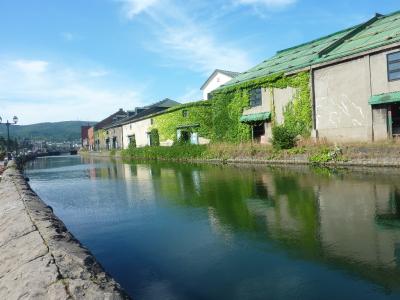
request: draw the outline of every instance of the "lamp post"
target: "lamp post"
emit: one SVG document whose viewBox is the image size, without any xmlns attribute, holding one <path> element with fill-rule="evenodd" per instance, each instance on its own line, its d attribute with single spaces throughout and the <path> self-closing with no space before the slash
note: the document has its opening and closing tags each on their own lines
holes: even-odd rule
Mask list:
<svg viewBox="0 0 400 300">
<path fill-rule="evenodd" d="M 7 154 L 9 159 L 11 158 L 10 151 L 10 136 L 9 129 L 10 125 L 15 124 L 17 124 L 18 120 L 18 117 L 16 116 L 14 116 L 12 120 L 13 120 L 13 123 L 10 123 L 7 119 L 7 122 L 5 124 L 7 128 Z M 0 116 L 0 123 L 2 122 L 2 118 Z"/>
</svg>

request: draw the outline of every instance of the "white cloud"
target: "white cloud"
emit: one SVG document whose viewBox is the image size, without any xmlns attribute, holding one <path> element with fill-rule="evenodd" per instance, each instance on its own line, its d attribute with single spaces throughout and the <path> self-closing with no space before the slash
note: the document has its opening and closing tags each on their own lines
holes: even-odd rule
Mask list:
<svg viewBox="0 0 400 300">
<path fill-rule="evenodd" d="M 118 1 L 123 3 L 123 11 L 126 17 L 130 19 L 134 18 L 137 15 L 158 4 L 159 0 L 119 0 L 121 1 Z"/>
<path fill-rule="evenodd" d="M 37 60 L 16 60 L 11 62 L 16 68 L 23 72 L 27 74 L 31 74 L 31 75 L 45 72 L 47 68 L 49 63 L 47 61 Z"/>
<path fill-rule="evenodd" d="M 195 13 L 188 8 L 177 4 L 173 1 L 163 0 L 165 1 L 144 1 L 147 6 L 140 10 L 137 6 L 135 10 L 131 7 L 131 11 L 126 5 L 122 8 L 126 16 L 133 16 L 132 11 L 137 13 L 142 13 L 147 17 L 148 27 L 157 39 L 152 41 L 149 49 L 158 53 L 168 61 L 168 65 L 174 65 L 176 68 L 176 62 L 181 66 L 201 73 L 208 74 L 217 68 L 226 69 L 236 71 L 243 71 L 253 65 L 253 63 L 248 54 L 248 50 L 241 49 L 233 43 L 222 38 L 218 35 L 214 24 L 208 24 L 202 19 L 199 20 L 194 17 Z M 136 3 L 138 1 L 128 1 Z"/>
<path fill-rule="evenodd" d="M 295 3 L 298 0 L 235 0 L 235 3 L 245 5 L 249 5 L 264 6 L 268 8 L 284 8 Z"/>
<path fill-rule="evenodd" d="M 103 81 L 101 76 L 93 76 L 95 71 L 90 71 L 80 68 L 75 68 L 37 60 L 8 60 L 2 59 L 0 63 L 0 96 L 1 116 L 5 118 L 15 115 L 19 117 L 21 124 L 27 124 L 48 121 L 75 120 L 83 120 L 94 121 L 102 119 L 120 108 L 131 109 L 144 104 L 142 94 L 144 88 L 131 88 L 132 84 L 128 82 L 129 88 L 119 84 L 119 79 L 113 80 L 107 77 L 107 81 Z"/>
</svg>

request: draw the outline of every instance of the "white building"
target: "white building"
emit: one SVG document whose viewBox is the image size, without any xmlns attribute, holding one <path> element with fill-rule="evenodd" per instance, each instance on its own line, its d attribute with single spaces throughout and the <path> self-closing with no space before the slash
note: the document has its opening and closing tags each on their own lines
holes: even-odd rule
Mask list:
<svg viewBox="0 0 400 300">
<path fill-rule="evenodd" d="M 123 149 L 127 149 L 131 143 L 135 143 L 136 147 L 142 147 L 150 145 L 150 138 L 149 133 L 150 129 L 153 124 L 153 120 L 151 117 L 151 115 L 158 113 L 172 107 L 181 104 L 173 100 L 167 98 L 163 100 L 152 105 L 135 109 L 136 113 L 125 120 L 126 121 L 121 122 L 122 130 Z"/>
<path fill-rule="evenodd" d="M 200 89 L 202 90 L 203 94 L 203 100 L 208 100 L 209 98 L 209 93 L 226 83 L 239 74 L 238 72 L 227 71 L 225 70 L 216 69 L 205 82 Z"/>
</svg>

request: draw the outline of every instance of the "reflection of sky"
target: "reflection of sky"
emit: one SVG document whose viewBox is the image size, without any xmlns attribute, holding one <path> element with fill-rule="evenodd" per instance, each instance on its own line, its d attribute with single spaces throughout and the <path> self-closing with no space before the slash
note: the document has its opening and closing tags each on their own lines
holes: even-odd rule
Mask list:
<svg viewBox="0 0 400 300">
<path fill-rule="evenodd" d="M 379 286 L 383 281 L 400 282 L 400 275 L 392 269 L 379 273 L 379 268 L 392 268 L 399 264 L 399 229 L 381 229 L 374 223 L 375 206 L 384 212 L 392 186 L 385 183 L 378 184 L 379 193 L 370 192 L 377 186 L 376 181 L 328 179 L 308 173 L 301 174 L 266 170 L 260 171 L 214 166 L 184 166 L 176 164 L 126 164 L 102 160 L 82 161 L 72 157 L 70 166 L 64 158 L 53 158 L 40 163 L 40 169 L 27 170 L 32 187 L 55 211 L 77 237 L 90 248 L 109 272 L 134 296 L 140 299 L 154 299 L 170 297 L 174 299 L 254 299 L 258 298 L 289 299 L 343 299 L 348 297 L 365 299 L 396 298 L 399 294 L 387 294 Z M 358 248 L 369 246 L 367 257 L 360 255 Z M 370 238 L 375 246 L 370 248 Z"/>
</svg>

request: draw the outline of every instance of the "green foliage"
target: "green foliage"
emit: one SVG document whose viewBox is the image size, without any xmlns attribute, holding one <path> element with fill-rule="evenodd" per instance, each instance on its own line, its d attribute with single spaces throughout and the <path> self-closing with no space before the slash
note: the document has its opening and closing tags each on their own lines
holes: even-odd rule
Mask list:
<svg viewBox="0 0 400 300">
<path fill-rule="evenodd" d="M 331 161 L 330 151 L 329 148 L 323 148 L 316 153 L 312 155 L 309 157 L 309 161 L 314 164 L 320 164 L 325 163 Z"/>
<path fill-rule="evenodd" d="M 154 129 L 151 129 L 150 134 L 150 146 L 159 146 L 160 144 L 159 133 L 157 129 L 156 128 L 152 128 Z"/>
<path fill-rule="evenodd" d="M 343 156 L 342 150 L 338 147 L 332 150 L 327 147 L 325 147 L 321 149 L 320 148 L 318 152 L 313 154 L 309 156 L 309 161 L 313 164 L 322 164 L 333 161 L 344 161 L 348 160 Z"/>
<path fill-rule="evenodd" d="M 303 72 L 292 76 L 286 76 L 283 74 L 276 74 L 261 78 L 256 79 L 240 84 L 220 89 L 213 93 L 212 104 L 214 129 L 213 136 L 213 141 L 226 141 L 236 143 L 248 141 L 251 137 L 250 125 L 241 124 L 239 120 L 243 110 L 249 107 L 249 90 L 256 88 L 264 88 L 272 90 L 274 88 L 283 89 L 289 87 L 296 89 L 296 93 L 293 100 L 286 107 L 284 113 L 284 124 L 289 130 L 297 135 L 309 136 L 312 126 L 312 109 L 310 97 L 309 80 L 309 72 Z M 274 103 L 271 103 L 272 107 L 272 118 L 271 122 L 274 126 L 275 110 Z"/>
<path fill-rule="evenodd" d="M 297 134 L 290 128 L 284 125 L 280 125 L 282 126 L 274 126 L 272 129 L 272 133 L 273 137 L 272 140 L 272 144 L 275 149 L 290 149 L 294 147 L 296 143 L 296 138 Z"/>
<path fill-rule="evenodd" d="M 130 137 L 130 142 L 128 147 L 129 149 L 133 149 L 137 147 L 136 140 L 135 136 L 131 136 L 133 137 Z"/>
<path fill-rule="evenodd" d="M 14 138 L 14 139 L 10 137 L 9 146 L 9 150 L 12 152 L 18 150 L 18 149 L 20 146 L 16 138 Z M 8 142 L 6 137 L 0 136 L 0 153 L 2 152 L 6 153 L 7 149 Z"/>
<path fill-rule="evenodd" d="M 121 155 L 126 159 L 131 159 L 160 160 L 186 160 L 190 159 L 201 158 L 206 150 L 206 146 L 202 145 L 193 145 L 188 144 L 184 145 L 175 145 L 171 147 L 165 147 L 159 146 L 149 147 L 149 146 L 138 148 L 123 150 Z"/>
<path fill-rule="evenodd" d="M 111 150 L 110 151 L 110 156 L 115 156 L 116 152 L 116 151 L 117 150 L 113 149 Z"/>
<path fill-rule="evenodd" d="M 284 113 L 284 124 L 292 131 L 297 135 L 301 135 L 305 137 L 309 137 L 312 126 L 312 106 L 310 97 L 309 80 L 309 73 L 301 73 L 296 76 L 292 77 L 289 81 L 289 86 L 297 88 L 296 94 L 293 100 L 286 107 Z"/>
<path fill-rule="evenodd" d="M 212 98 L 213 121 L 214 126 L 213 131 L 213 140 L 218 141 L 234 142 L 235 143 L 244 142 L 249 140 L 251 136 L 250 127 L 247 125 L 240 123 L 239 119 L 243 111 L 249 104 L 249 96 L 248 91 L 237 90 L 235 93 L 218 93 Z"/>
<path fill-rule="evenodd" d="M 152 127 L 158 129 L 159 135 L 161 141 L 171 140 L 175 141 L 177 128 L 179 126 L 185 126 L 197 124 L 200 126 L 195 129 L 199 136 L 206 138 L 210 138 L 213 126 L 212 121 L 212 112 L 209 102 L 202 101 L 171 108 L 165 113 L 153 118 L 154 123 Z M 186 117 L 183 113 L 184 109 L 187 112 Z"/>
</svg>

